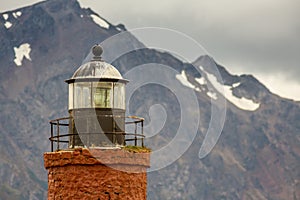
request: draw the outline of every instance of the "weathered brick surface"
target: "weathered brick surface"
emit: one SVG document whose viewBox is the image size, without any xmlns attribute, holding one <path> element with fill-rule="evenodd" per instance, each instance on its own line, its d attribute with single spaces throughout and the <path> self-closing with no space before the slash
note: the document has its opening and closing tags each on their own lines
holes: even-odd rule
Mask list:
<svg viewBox="0 0 300 200">
<path fill-rule="evenodd" d="M 121 150 L 104 150 L 96 149 L 90 151 L 86 149 L 76 149 L 72 151 L 64 151 L 45 153 L 44 156 L 44 164 L 46 169 L 48 169 L 48 200 L 67 199 L 112 199 L 110 200 L 116 199 L 141 200 L 146 199 L 147 177 L 146 170 L 150 163 L 150 158 L 148 153 L 131 153 Z"/>
</svg>

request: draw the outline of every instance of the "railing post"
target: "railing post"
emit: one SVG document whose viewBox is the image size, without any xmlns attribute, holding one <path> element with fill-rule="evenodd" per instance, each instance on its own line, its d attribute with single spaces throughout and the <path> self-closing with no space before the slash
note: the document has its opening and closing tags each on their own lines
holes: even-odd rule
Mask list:
<svg viewBox="0 0 300 200">
<path fill-rule="evenodd" d="M 59 150 L 59 144 L 60 146 L 59 142 L 60 144 L 59 137 L 60 139 L 59 127 L 59 120 L 57 120 L 57 150 Z"/>
<path fill-rule="evenodd" d="M 117 135 L 116 130 L 117 130 L 116 127 L 116 123 L 113 119 L 113 126 L 112 137 L 112 141 L 113 145 L 116 145 L 117 141 L 116 143 L 116 133 Z"/>
<path fill-rule="evenodd" d="M 116 134 L 117 134 L 114 130 L 113 133 L 113 137 L 112 135 L 113 140 L 112 138 L 113 142 L 113 143 L 115 146 L 117 142 L 116 139 Z"/>
<path fill-rule="evenodd" d="M 137 123 L 135 121 L 135 133 L 134 131 L 135 135 L 134 140 L 135 138 L 134 142 L 135 140 L 135 146 L 137 146 L 137 134 L 136 136 L 137 132 Z"/>
<path fill-rule="evenodd" d="M 71 143 L 73 149 L 75 146 L 75 133 L 74 135 L 75 131 L 75 129 L 77 134 L 77 129 L 76 131 L 75 127 L 76 129 L 74 119 L 72 116 L 71 121 L 71 130 L 72 130 L 71 134 L 73 134 L 72 137 L 72 145 Z"/>
<path fill-rule="evenodd" d="M 141 129 L 142 136 L 143 134 L 143 119 L 141 122 L 141 127 L 142 131 Z M 142 147 L 144 147 L 144 137 L 143 135 L 142 138 Z"/>
<path fill-rule="evenodd" d="M 50 122 L 51 126 L 51 136 L 50 134 L 51 138 L 50 136 L 51 146 L 51 152 L 53 152 L 53 126 L 52 122 Z"/>
</svg>

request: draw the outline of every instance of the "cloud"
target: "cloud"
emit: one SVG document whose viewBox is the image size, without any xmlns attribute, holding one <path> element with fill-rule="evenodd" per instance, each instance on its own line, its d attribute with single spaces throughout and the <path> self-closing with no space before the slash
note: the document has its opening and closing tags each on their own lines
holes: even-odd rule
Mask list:
<svg viewBox="0 0 300 200">
<path fill-rule="evenodd" d="M 300 1 L 294 0 L 289 0 L 285 1 L 279 0 L 255 0 L 251 1 L 229 0 L 200 1 L 196 0 L 183 1 L 179 0 L 154 1 L 141 1 L 137 0 L 125 1 L 104 1 L 92 3 L 92 0 L 80 0 L 80 2 L 87 4 L 91 4 L 100 14 L 116 23 L 123 22 L 130 28 L 146 26 L 159 26 L 176 29 L 189 35 L 196 39 L 198 42 L 205 41 L 207 48 L 212 49 L 219 56 L 223 59 L 228 60 L 232 57 L 236 59 L 249 57 L 260 62 L 265 59 L 276 60 L 288 60 L 289 63 L 294 59 L 296 64 L 295 51 L 299 50 L 299 40 L 300 28 L 299 19 L 300 15 L 297 9 L 300 7 Z M 274 65 L 264 67 L 273 69 Z M 238 52 L 238 56 L 234 55 Z"/>
<path fill-rule="evenodd" d="M 134 0 L 127 1 L 125 0 L 103 0 L 99 1 L 89 0 L 80 0 L 81 5 L 90 7 L 102 16 L 114 24 L 123 23 L 128 29 L 152 26 L 157 26 L 174 29 L 189 35 L 205 47 L 216 60 L 221 62 L 227 68 L 231 71 L 265 75 L 281 73 L 284 77 L 292 79 L 300 84 L 300 65 L 299 53 L 300 51 L 300 14 L 299 10 L 300 4 L 300 0 L 254 0 L 250 1 L 232 0 L 184 0 L 167 0 L 163 1 L 159 0 L 146 1 Z M 2 9 L 15 7 L 31 3 L 38 1 L 34 0 L 20 1 L 14 0 L 1 3 Z"/>
</svg>

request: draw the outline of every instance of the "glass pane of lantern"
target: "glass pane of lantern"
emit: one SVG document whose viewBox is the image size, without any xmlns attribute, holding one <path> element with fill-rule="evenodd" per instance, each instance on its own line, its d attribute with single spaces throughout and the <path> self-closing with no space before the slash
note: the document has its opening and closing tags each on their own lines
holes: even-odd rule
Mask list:
<svg viewBox="0 0 300 200">
<path fill-rule="evenodd" d="M 125 109 L 125 85 L 122 83 L 115 83 L 114 86 L 114 108 Z"/>
<path fill-rule="evenodd" d="M 70 85 L 69 83 L 69 109 L 73 109 L 73 86 L 74 86 L 72 82 Z"/>
<path fill-rule="evenodd" d="M 93 88 L 93 106 L 99 108 L 111 108 L 112 106 L 112 96 L 111 91 L 112 87 L 112 83 L 98 82 L 100 83 L 94 83 Z"/>
<path fill-rule="evenodd" d="M 91 106 L 91 83 L 75 83 L 74 106 L 74 108 L 90 108 Z"/>
<path fill-rule="evenodd" d="M 81 88 L 79 84 L 77 83 L 75 84 L 74 97 L 74 108 L 81 108 L 82 103 L 81 99 L 82 95 L 81 92 Z"/>
<path fill-rule="evenodd" d="M 83 103 L 82 107 L 86 108 L 90 108 L 91 106 L 91 93 L 90 95 L 91 90 L 89 86 L 90 85 L 83 85 L 82 92 L 83 90 L 82 97 L 82 103 Z"/>
</svg>

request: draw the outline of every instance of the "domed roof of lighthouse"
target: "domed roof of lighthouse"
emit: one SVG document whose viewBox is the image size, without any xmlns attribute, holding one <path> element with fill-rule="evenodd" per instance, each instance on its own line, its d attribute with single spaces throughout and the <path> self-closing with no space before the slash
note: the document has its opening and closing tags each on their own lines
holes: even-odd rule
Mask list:
<svg viewBox="0 0 300 200">
<path fill-rule="evenodd" d="M 119 80 L 127 82 L 127 80 L 123 79 L 123 78 L 118 70 L 112 65 L 103 61 L 101 58 L 101 54 L 103 53 L 103 48 L 99 45 L 95 45 L 92 49 L 93 56 L 92 60 L 80 66 L 75 72 L 71 78 L 71 79 L 67 80 L 67 82 L 76 81 L 80 79 L 108 79 L 115 80 L 115 81 Z"/>
</svg>

